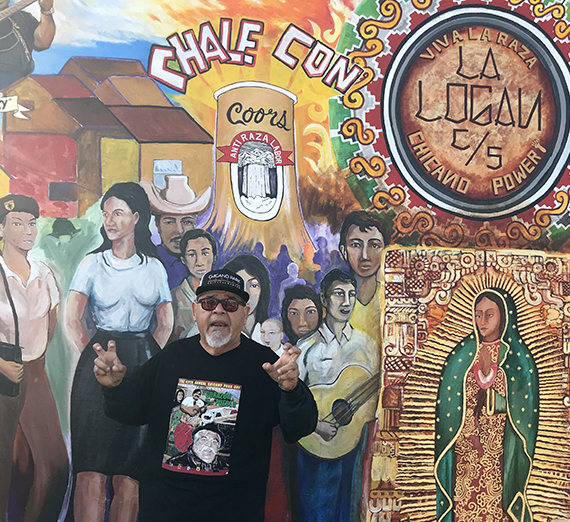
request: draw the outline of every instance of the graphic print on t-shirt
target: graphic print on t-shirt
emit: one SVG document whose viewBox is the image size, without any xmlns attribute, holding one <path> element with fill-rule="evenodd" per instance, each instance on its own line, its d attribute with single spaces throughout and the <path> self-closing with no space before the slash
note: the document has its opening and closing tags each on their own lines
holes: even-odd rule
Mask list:
<svg viewBox="0 0 570 522">
<path fill-rule="evenodd" d="M 241 385 L 198 380 L 179 379 L 174 398 L 170 419 L 168 437 L 163 457 L 162 467 L 175 472 L 205 475 L 226 475 L 229 471 L 229 460 L 241 394 Z"/>
</svg>

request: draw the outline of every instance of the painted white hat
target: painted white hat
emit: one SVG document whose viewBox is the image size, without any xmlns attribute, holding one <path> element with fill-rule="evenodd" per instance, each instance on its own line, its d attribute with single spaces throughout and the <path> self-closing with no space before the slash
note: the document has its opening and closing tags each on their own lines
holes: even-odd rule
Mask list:
<svg viewBox="0 0 570 522">
<path fill-rule="evenodd" d="M 207 207 L 211 196 L 212 188 L 208 187 L 202 195 L 197 196 L 190 186 L 187 176 L 183 175 L 165 175 L 166 188 L 162 189 L 157 188 L 154 184 L 146 180 L 140 182 L 148 196 L 151 208 L 153 214 L 171 214 L 175 215 L 188 214 L 198 214 L 204 211 Z"/>
</svg>

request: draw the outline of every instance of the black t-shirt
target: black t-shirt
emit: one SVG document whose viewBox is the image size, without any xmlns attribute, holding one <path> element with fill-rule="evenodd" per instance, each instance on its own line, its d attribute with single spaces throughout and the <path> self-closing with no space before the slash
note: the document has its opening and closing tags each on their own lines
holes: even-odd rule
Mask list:
<svg viewBox="0 0 570 522">
<path fill-rule="evenodd" d="M 32 52 L 34 49 L 34 35 L 39 23 L 30 13 L 19 11 L 8 18 L 0 21 L 0 90 L 23 77 L 32 73 L 34 69 L 34 62 L 32 56 Z"/>
<path fill-rule="evenodd" d="M 243 336 L 238 347 L 219 356 L 213 356 L 204 350 L 197 336 L 172 343 L 141 367 L 118 387 L 105 390 L 105 410 L 110 417 L 127 424 L 149 424 L 150 450 L 145 474 L 141 482 L 140 520 L 156 522 L 192 514 L 187 520 L 213 521 L 226 520 L 250 522 L 262 519 L 270 457 L 272 428 L 280 423 L 286 441 L 295 441 L 313 431 L 317 420 L 317 409 L 310 391 L 302 382 L 293 392 L 284 393 L 262 368 L 264 362 L 274 363 L 277 357 L 271 350 Z M 223 463 L 218 466 L 197 466 L 193 445 L 199 438 L 198 429 L 216 426 L 208 435 L 220 453 L 214 462 Z M 189 398 L 199 388 L 207 410 L 191 411 L 183 405 L 172 408 L 174 397 L 182 389 Z"/>
</svg>

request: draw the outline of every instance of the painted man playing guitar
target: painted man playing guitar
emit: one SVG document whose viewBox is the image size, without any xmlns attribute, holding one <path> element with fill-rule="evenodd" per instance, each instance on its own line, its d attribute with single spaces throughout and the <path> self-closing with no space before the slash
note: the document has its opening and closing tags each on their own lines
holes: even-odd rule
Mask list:
<svg viewBox="0 0 570 522">
<path fill-rule="evenodd" d="M 321 299 L 326 311 L 325 321 L 316 333 L 314 342 L 303 350 L 300 359 L 301 378 L 310 386 L 319 410 L 319 419 L 315 432 L 299 441 L 301 448 L 298 461 L 298 474 L 299 504 L 302 520 L 308 521 L 325 520 L 348 520 L 352 505 L 351 496 L 353 491 L 360 491 L 361 485 L 354 483 L 354 469 L 361 467 L 366 437 L 362 436 L 364 426 L 374 419 L 380 382 L 378 345 L 370 336 L 352 327 L 349 323 L 357 297 L 357 282 L 354 276 L 335 268 L 325 275 L 321 283 Z"/>
</svg>

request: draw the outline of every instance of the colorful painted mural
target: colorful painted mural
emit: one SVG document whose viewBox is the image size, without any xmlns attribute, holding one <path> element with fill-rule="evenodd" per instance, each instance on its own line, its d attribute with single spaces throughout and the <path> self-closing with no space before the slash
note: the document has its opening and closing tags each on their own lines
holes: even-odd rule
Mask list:
<svg viewBox="0 0 570 522">
<path fill-rule="evenodd" d="M 244 333 L 279 354 L 287 340 L 300 347 L 299 367 L 319 406 L 316 431 L 293 446 L 275 429 L 265 520 L 288 522 L 500 522 L 558 522 L 570 519 L 570 169 L 570 3 L 533 0 L 262 0 L 142 2 L 104 1 L 94 5 L 77 0 L 0 0 L 0 236 L 2 241 L 0 303 L 0 519 L 9 522 L 136 521 L 138 481 L 146 431 L 124 429 L 103 415 L 100 388 L 92 377 L 93 343 L 113 336 L 127 366 L 138 366 L 169 342 L 198 333 L 190 307 L 202 277 L 209 269 L 226 267 L 244 278 L 251 301 Z M 173 399 L 172 427 L 165 454 L 172 463 L 195 457 L 185 434 L 220 415 L 236 420 L 221 393 L 186 382 Z M 220 446 L 225 437 L 208 434 Z"/>
</svg>

